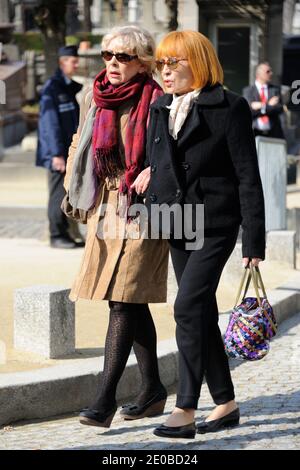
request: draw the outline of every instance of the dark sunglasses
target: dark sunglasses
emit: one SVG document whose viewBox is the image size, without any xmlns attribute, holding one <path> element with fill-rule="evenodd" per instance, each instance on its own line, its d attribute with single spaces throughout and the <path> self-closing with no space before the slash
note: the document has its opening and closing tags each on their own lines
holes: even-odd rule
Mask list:
<svg viewBox="0 0 300 470">
<path fill-rule="evenodd" d="M 114 57 L 116 57 L 116 60 L 121 63 L 128 63 L 138 57 L 137 55 L 130 55 L 126 53 L 113 53 L 109 51 L 101 51 L 101 55 L 102 57 L 105 61 L 109 61 Z"/>
<path fill-rule="evenodd" d="M 174 57 L 168 57 L 170 58 L 157 60 L 154 62 L 156 63 L 156 67 L 159 72 L 163 69 L 164 65 L 166 65 L 172 70 L 176 69 L 178 66 L 180 61 L 186 61 L 187 59 L 178 58 Z"/>
</svg>

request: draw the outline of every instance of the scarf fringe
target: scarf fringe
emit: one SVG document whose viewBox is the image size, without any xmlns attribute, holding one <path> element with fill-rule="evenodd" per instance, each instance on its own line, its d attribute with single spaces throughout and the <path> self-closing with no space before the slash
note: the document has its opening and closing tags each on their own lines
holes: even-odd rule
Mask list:
<svg viewBox="0 0 300 470">
<path fill-rule="evenodd" d="M 117 211 L 117 215 L 121 218 L 126 218 L 126 223 L 130 223 L 138 218 L 138 214 L 136 215 L 128 215 L 128 211 L 133 201 L 135 192 L 132 190 L 127 188 L 124 176 L 121 178 L 120 185 L 118 195 Z"/>
<path fill-rule="evenodd" d="M 98 177 L 104 179 L 107 177 L 112 178 L 119 176 L 120 171 L 124 170 L 119 153 L 118 146 L 113 147 L 108 149 L 97 148 L 94 155 L 95 171 Z"/>
</svg>

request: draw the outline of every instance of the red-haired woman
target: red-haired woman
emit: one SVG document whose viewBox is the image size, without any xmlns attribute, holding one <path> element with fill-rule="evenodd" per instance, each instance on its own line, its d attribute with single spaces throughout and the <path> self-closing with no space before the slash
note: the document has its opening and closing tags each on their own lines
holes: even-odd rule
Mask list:
<svg viewBox="0 0 300 470">
<path fill-rule="evenodd" d="M 178 284 L 178 292 L 174 307 L 176 325 L 176 336 L 179 352 L 179 378 L 176 407 L 165 423 L 153 431 L 157 436 L 194 438 L 196 430 L 194 419 L 204 376 L 216 407 L 204 422 L 197 426 L 200 434 L 239 424 L 239 409 L 235 401 L 234 389 L 218 323 L 218 309 L 215 294 L 223 268 L 235 246 L 240 225 L 243 230 L 242 239 L 243 265 L 251 262 L 256 266 L 265 256 L 265 226 L 264 201 L 249 106 L 244 98 L 223 88 L 223 72 L 211 42 L 202 34 L 192 31 L 170 32 L 157 47 L 157 63 L 167 94 L 161 97 L 151 106 L 150 125 L 148 132 L 149 185 L 147 193 L 146 204 L 149 210 L 164 204 L 171 208 L 177 206 L 169 241 L 172 259 Z M 204 244 L 190 249 L 190 234 L 178 238 L 177 229 L 190 223 L 190 233 L 194 233 L 197 206 L 204 204 Z M 185 217 L 188 203 L 192 209 L 190 220 Z M 184 225 L 179 217 L 178 206 L 183 209 Z"/>
</svg>

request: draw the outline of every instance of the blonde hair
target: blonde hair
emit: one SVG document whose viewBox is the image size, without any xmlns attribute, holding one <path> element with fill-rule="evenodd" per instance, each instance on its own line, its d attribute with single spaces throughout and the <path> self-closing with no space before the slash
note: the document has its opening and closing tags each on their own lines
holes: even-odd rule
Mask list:
<svg viewBox="0 0 300 470">
<path fill-rule="evenodd" d="M 105 50 L 109 47 L 109 43 L 114 39 L 118 39 L 119 45 L 122 49 L 122 52 L 127 52 L 138 56 L 139 61 L 145 66 L 148 74 L 151 75 L 155 68 L 155 62 L 154 58 L 155 48 L 155 42 L 151 34 L 146 30 L 140 27 L 132 25 L 127 25 L 129 26 L 115 27 L 102 38 L 101 49 Z"/>
<path fill-rule="evenodd" d="M 223 84 L 224 77 L 223 70 L 211 41 L 205 36 L 199 32 L 188 30 L 183 31 L 173 31 L 167 34 L 160 42 L 156 51 L 156 58 L 159 60 L 166 57 L 176 57 L 186 59 L 188 60 L 194 78 L 193 89 L 202 88 L 206 85 L 215 85 L 217 82 Z"/>
</svg>

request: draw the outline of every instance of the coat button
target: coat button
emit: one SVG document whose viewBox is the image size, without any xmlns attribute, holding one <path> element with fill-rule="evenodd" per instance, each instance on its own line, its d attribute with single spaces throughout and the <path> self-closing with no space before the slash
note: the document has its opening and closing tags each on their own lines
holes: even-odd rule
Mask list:
<svg viewBox="0 0 300 470">
<path fill-rule="evenodd" d="M 161 140 L 161 138 L 160 137 L 156 137 L 154 141 L 157 145 Z"/>
<path fill-rule="evenodd" d="M 155 202 L 157 200 L 157 196 L 155 194 L 151 194 L 150 196 L 150 200 L 151 202 Z"/>
<path fill-rule="evenodd" d="M 178 189 L 176 191 L 176 197 L 180 197 L 181 195 L 181 191 L 182 190 Z"/>
<path fill-rule="evenodd" d="M 189 168 L 190 170 L 190 164 L 185 162 L 183 162 L 182 165 L 183 168 L 186 172 Z"/>
<path fill-rule="evenodd" d="M 155 166 L 157 165 L 152 165 L 151 168 L 151 172 L 154 173 L 155 172 L 157 167 Z"/>
</svg>

